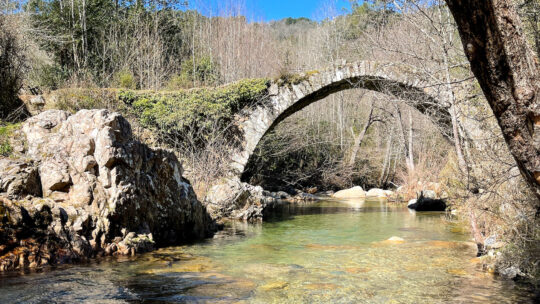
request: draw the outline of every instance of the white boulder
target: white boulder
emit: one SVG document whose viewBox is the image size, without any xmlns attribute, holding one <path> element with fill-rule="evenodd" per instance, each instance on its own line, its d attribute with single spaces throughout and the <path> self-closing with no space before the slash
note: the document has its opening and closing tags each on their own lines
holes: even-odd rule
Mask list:
<svg viewBox="0 0 540 304">
<path fill-rule="evenodd" d="M 386 198 L 387 196 L 387 195 L 386 191 L 381 189 L 375 188 L 371 189 L 366 193 L 367 198 L 368 197 L 373 197 L 382 198 Z"/>
<path fill-rule="evenodd" d="M 437 199 L 437 195 L 435 191 L 431 190 L 425 190 L 422 192 L 424 197 L 426 198 L 433 199 Z"/>
<path fill-rule="evenodd" d="M 332 197 L 337 198 L 362 198 L 366 197 L 366 193 L 365 192 L 362 188 L 361 186 L 355 186 L 355 187 L 348 189 L 342 190 L 335 193 L 334 193 Z"/>
</svg>

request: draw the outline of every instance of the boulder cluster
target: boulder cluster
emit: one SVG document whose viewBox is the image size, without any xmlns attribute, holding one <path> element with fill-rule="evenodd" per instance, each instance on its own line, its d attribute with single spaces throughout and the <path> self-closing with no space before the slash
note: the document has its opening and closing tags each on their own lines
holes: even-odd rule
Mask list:
<svg viewBox="0 0 540 304">
<path fill-rule="evenodd" d="M 341 190 L 333 194 L 332 197 L 342 199 L 347 199 L 368 198 L 392 198 L 396 195 L 393 191 L 380 189 L 378 188 L 373 188 L 366 192 L 361 186 L 357 186 L 347 189 Z"/>
<path fill-rule="evenodd" d="M 198 200 L 190 184 L 182 175 L 182 167 L 173 153 L 162 150 L 154 150 L 134 139 L 129 123 L 121 115 L 104 110 L 84 110 L 72 115 L 66 111 L 53 110 L 42 113 L 27 120 L 11 140 L 14 152 L 12 156 L 0 159 L 0 271 L 83 260 L 100 255 L 123 255 L 146 251 L 156 247 L 204 237 L 212 233 L 214 225 L 205 208 Z"/>
</svg>

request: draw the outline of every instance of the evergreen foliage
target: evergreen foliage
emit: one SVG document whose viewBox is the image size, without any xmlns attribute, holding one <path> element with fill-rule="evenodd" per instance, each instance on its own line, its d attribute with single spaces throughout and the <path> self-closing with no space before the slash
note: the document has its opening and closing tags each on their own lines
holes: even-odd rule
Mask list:
<svg viewBox="0 0 540 304">
<path fill-rule="evenodd" d="M 187 132 L 196 131 L 203 138 L 213 133 L 227 128 L 233 119 L 233 115 L 243 108 L 264 101 L 267 92 L 269 79 L 247 79 L 226 86 L 211 88 L 203 88 L 165 92 L 123 91 L 118 94 L 118 99 L 128 106 L 128 111 L 136 116 L 143 126 L 163 133 L 180 135 Z"/>
</svg>

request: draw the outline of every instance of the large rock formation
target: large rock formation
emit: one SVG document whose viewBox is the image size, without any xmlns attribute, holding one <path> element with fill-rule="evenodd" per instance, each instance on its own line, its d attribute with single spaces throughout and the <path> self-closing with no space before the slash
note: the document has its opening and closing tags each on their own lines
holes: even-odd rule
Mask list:
<svg viewBox="0 0 540 304">
<path fill-rule="evenodd" d="M 201 238 L 213 232 L 213 224 L 204 207 L 198 200 L 189 182 L 182 177 L 182 168 L 174 154 L 161 150 L 154 150 L 133 139 L 129 123 L 118 114 L 102 110 L 84 110 L 72 115 L 63 111 L 46 111 L 27 120 L 12 141 L 15 153 L 11 158 L 0 159 L 0 270 L 12 269 L 81 260 L 98 255 L 129 254 L 192 239 Z"/>
</svg>

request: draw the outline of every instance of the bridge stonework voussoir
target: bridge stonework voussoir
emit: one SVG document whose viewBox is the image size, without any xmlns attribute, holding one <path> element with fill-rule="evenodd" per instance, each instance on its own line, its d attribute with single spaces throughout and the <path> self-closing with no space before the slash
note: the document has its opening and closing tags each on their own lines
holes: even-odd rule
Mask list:
<svg viewBox="0 0 540 304">
<path fill-rule="evenodd" d="M 277 81 L 271 83 L 268 90 L 269 95 L 268 101 L 252 108 L 243 110 L 241 117 L 247 118 L 239 122 L 243 144 L 233 151 L 231 157 L 231 176 L 239 178 L 262 137 L 284 119 L 313 103 L 339 91 L 355 88 L 367 89 L 393 95 L 427 115 L 435 115 L 438 123 L 450 123 L 449 107 L 445 102 L 439 85 L 432 85 L 418 78 L 410 67 L 394 63 L 386 63 L 367 61 L 361 61 L 355 63 L 338 65 L 324 71 L 307 73 L 299 76 L 306 78 L 294 84 L 287 84 Z"/>
</svg>

